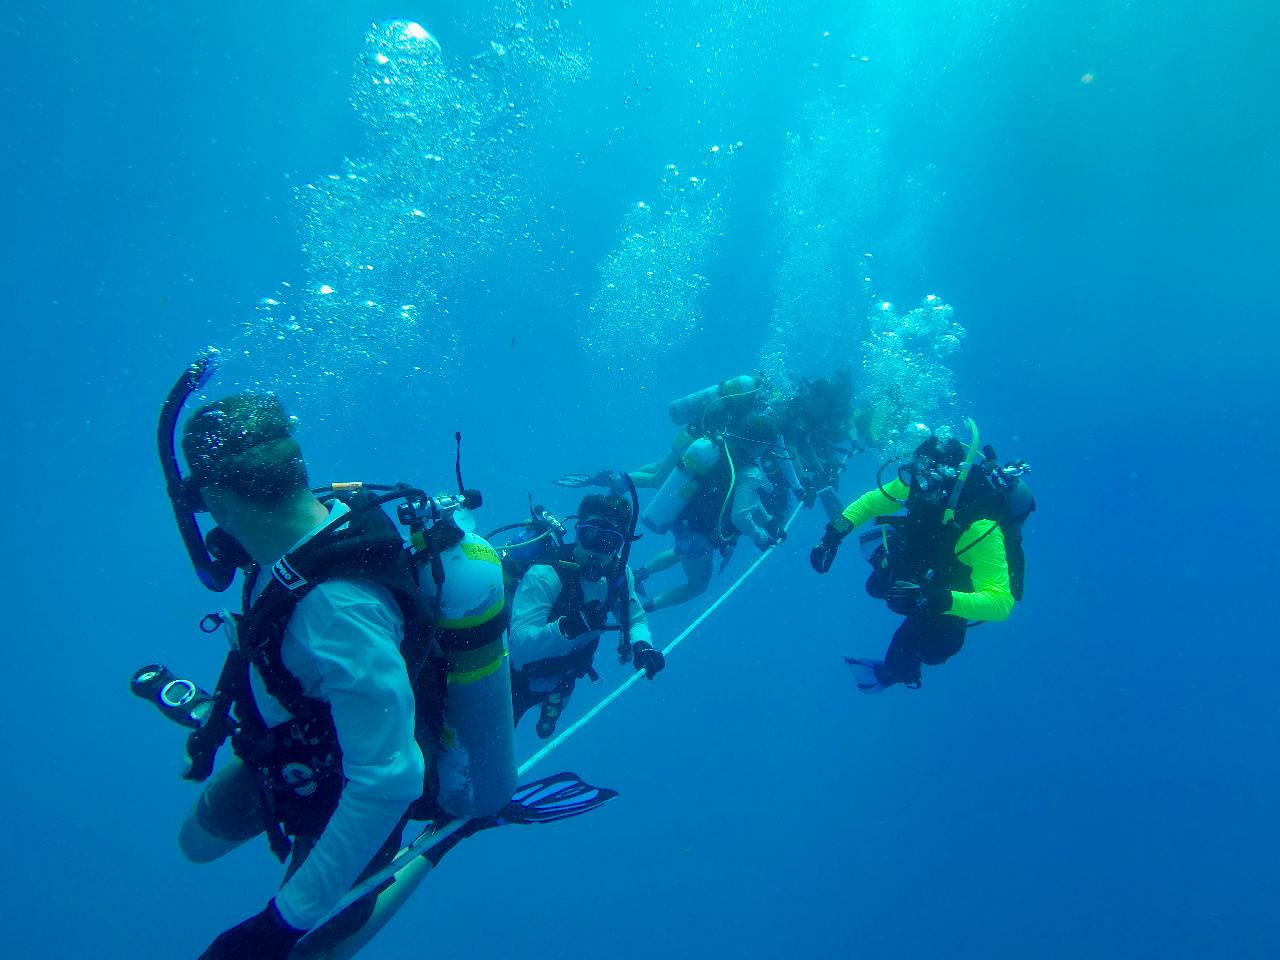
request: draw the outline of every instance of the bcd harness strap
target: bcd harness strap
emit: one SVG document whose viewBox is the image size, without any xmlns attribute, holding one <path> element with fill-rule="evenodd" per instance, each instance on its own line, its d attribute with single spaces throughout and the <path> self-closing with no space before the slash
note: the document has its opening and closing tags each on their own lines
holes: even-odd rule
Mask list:
<svg viewBox="0 0 1280 960">
<path fill-rule="evenodd" d="M 391 592 L 404 619 L 403 654 L 410 683 L 418 695 L 419 680 L 430 657 L 432 634 L 419 608 L 413 567 L 398 530 L 380 507 L 380 499 L 360 491 L 343 500 L 351 507 L 271 567 L 272 578 L 255 601 L 252 596 L 260 570 L 255 566 L 246 572 L 242 601 L 245 613 L 238 617 L 238 646 L 229 652 L 220 675 L 209 722 L 190 736 L 187 749 L 193 764 L 188 779 L 205 780 L 211 773 L 216 752 L 229 737 L 237 755 L 258 774 L 261 796 L 270 816 L 266 834 L 272 850 L 282 861 L 292 847 L 276 814 L 272 785 L 278 778 L 272 754 L 281 741 L 315 745 L 318 758 L 311 766 L 320 777 L 341 776 L 340 753 L 328 703 L 305 695 L 299 682 L 282 663 L 281 647 L 286 626 L 300 602 L 319 584 L 336 578 L 374 582 Z M 258 671 L 269 694 L 292 716 L 277 728 L 268 727 L 252 694 L 248 672 L 251 665 Z M 416 697 L 421 711 L 431 700 L 438 707 L 438 698 Z M 205 618 L 216 629 L 221 617 Z M 440 561 L 433 556 L 433 577 Z M 443 569 L 439 570 L 437 583 L 443 582 Z"/>
</svg>

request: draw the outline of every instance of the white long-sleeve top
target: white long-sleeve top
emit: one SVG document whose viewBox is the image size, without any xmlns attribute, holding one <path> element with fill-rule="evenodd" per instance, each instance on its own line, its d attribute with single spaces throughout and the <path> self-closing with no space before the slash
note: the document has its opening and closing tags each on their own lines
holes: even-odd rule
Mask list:
<svg viewBox="0 0 1280 960">
<path fill-rule="evenodd" d="M 770 492 L 773 488 L 758 465 L 753 462 L 736 472 L 731 513 L 731 520 L 736 530 L 750 538 L 758 548 L 765 549 L 770 543 L 770 535 L 765 526 L 773 519 L 763 506 L 761 499 L 761 491 Z"/>
<path fill-rule="evenodd" d="M 318 584 L 299 602 L 286 627 L 281 646 L 282 662 L 308 696 L 329 703 L 341 750 L 345 782 L 336 810 L 304 863 L 275 895 L 282 919 L 297 929 L 309 929 L 338 903 L 422 791 L 425 762 L 415 737 L 415 700 L 399 647 L 403 637 L 403 616 L 387 588 L 368 581 L 337 579 Z M 250 678 L 254 699 L 268 727 L 285 722 L 291 715 L 267 692 L 261 676 L 253 669 Z M 331 510 L 330 518 L 350 510 L 338 501 Z M 296 544 L 295 549 L 318 532 L 328 519 Z"/>
<path fill-rule="evenodd" d="M 548 619 L 562 589 L 561 580 L 554 567 L 538 563 L 523 576 L 512 602 L 512 617 L 510 629 L 510 656 L 513 669 L 520 670 L 537 661 L 566 655 L 581 649 L 599 636 L 601 632 L 589 631 L 572 639 L 566 638 L 560 630 L 558 620 Z M 627 568 L 627 601 L 630 606 L 632 643 L 652 642 L 646 614 L 635 592 L 632 572 Z M 607 594 L 607 582 L 601 579 L 581 582 L 584 603 L 603 602 Z M 543 683 L 548 690 L 555 686 L 555 679 L 533 678 L 531 684 Z M 617 610 L 609 612 L 613 620 L 617 622 Z"/>
</svg>

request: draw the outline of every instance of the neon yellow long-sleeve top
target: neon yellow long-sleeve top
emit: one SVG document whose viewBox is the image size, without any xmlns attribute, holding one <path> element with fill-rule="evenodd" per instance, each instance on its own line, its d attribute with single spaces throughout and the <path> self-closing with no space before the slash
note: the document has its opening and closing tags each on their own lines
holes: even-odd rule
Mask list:
<svg viewBox="0 0 1280 960">
<path fill-rule="evenodd" d="M 1003 534 L 997 521 L 979 518 L 960 535 L 955 548 L 957 558 L 971 570 L 972 592 L 951 591 L 952 605 L 948 614 L 974 621 L 1004 621 L 1010 616 L 1015 602 L 1011 592 L 1008 565 Z M 909 494 L 909 487 L 896 477 L 882 491 L 878 488 L 869 491 L 845 507 L 838 525 L 847 524 L 846 534 L 875 517 L 894 513 L 902 509 L 902 502 Z"/>
</svg>

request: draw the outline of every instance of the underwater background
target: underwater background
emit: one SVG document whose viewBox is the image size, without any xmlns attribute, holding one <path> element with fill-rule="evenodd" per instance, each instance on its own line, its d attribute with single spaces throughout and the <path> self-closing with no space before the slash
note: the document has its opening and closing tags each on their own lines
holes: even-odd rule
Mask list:
<svg viewBox="0 0 1280 960">
<path fill-rule="evenodd" d="M 127 693 L 130 672 L 153 660 L 212 684 L 223 652 L 195 628 L 200 615 L 226 603 L 195 581 L 173 525 L 154 451 L 157 407 L 181 369 L 209 344 L 225 358 L 209 393 L 270 386 L 299 416 L 313 479 L 405 480 L 448 491 L 458 428 L 467 482 L 484 490 L 481 530 L 524 517 L 529 497 L 568 513 L 577 499 L 551 482 L 563 472 L 634 466 L 668 449 L 668 400 L 742 372 L 815 377 L 852 363 L 857 388 L 939 427 L 972 415 L 1002 456 L 1028 459 L 1040 509 L 1027 524 L 1028 592 L 1008 623 L 984 626 L 918 690 L 860 697 L 840 657 L 883 653 L 894 619 L 861 591 L 865 568 L 852 548 L 820 579 L 805 563 L 821 511 L 802 513 L 785 545 L 670 660 L 543 764 L 621 790 L 622 798 L 579 822 L 486 832 L 453 853 L 362 956 L 859 957 L 1273 957 L 1280 953 L 1277 728 L 1277 214 L 1276 11 L 1270 3 L 691 0 L 160 4 L 14 4 L 0 18 L 4 345 L 7 611 L 0 847 L 6 899 L 0 954 L 14 958 L 190 956 L 265 902 L 280 873 L 263 843 L 209 866 L 185 864 L 174 841 L 195 787 L 178 779 L 182 733 Z M 876 454 L 853 458 L 841 489 L 850 499 L 873 483 Z M 652 617 L 656 641 L 673 637 L 701 608 L 697 603 Z M 625 674 L 602 654 L 605 686 L 574 698 L 574 714 Z M 747 568 L 746 544 L 713 591 Z"/>
</svg>

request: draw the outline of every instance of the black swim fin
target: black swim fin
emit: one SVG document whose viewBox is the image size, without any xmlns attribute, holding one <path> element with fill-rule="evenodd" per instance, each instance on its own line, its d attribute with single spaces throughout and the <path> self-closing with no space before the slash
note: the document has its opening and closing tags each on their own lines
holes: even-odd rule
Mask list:
<svg viewBox="0 0 1280 960">
<path fill-rule="evenodd" d="M 858 690 L 867 694 L 878 693 L 888 688 L 890 683 L 886 680 L 884 662 L 863 658 L 844 657 L 845 661 L 854 674 Z"/>
</svg>

